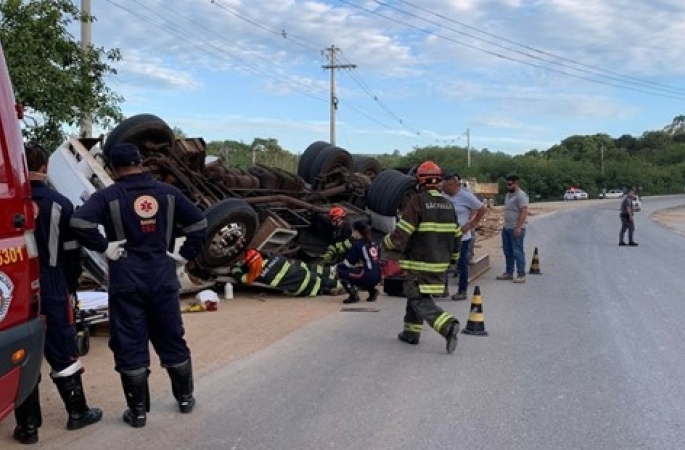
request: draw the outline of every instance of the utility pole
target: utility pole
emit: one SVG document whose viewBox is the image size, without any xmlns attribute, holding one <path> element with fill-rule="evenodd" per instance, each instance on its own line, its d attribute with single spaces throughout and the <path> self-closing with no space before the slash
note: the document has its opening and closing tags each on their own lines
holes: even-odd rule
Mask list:
<svg viewBox="0 0 685 450">
<path fill-rule="evenodd" d="M 91 44 L 91 29 L 92 21 L 88 19 L 89 20 L 82 20 L 81 25 L 81 46 L 85 57 Z M 82 111 L 83 115 L 80 126 L 81 129 L 80 133 L 82 137 L 92 137 L 92 120 L 90 111 Z M 91 0 L 81 0 L 81 10 L 82 14 L 91 17 Z"/>
<path fill-rule="evenodd" d="M 601 173 L 603 177 L 605 172 L 604 155 L 604 147 L 602 142 L 601 144 L 600 152 L 601 154 Z"/>
<path fill-rule="evenodd" d="M 322 68 L 331 70 L 330 79 L 330 143 L 335 146 L 335 114 L 337 109 L 338 101 L 335 92 L 335 69 L 352 69 L 356 68 L 356 64 L 337 64 L 336 59 L 336 52 L 340 50 L 340 49 L 331 44 L 331 47 L 323 50 L 328 52 L 327 57 L 330 63 L 322 66 Z"/>
<path fill-rule="evenodd" d="M 470 139 L 470 129 L 468 128 L 466 129 L 467 145 L 467 167 L 470 167 L 471 165 L 471 158 Z"/>
</svg>

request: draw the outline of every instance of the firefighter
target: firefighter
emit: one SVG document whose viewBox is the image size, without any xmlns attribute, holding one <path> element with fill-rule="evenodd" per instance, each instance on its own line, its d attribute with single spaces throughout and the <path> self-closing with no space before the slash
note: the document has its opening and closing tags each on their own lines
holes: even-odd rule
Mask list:
<svg viewBox="0 0 685 450">
<path fill-rule="evenodd" d="M 100 421 L 102 417 L 102 410 L 87 406 L 82 380 L 83 365 L 79 358 L 74 321 L 74 306 L 70 298 L 76 294 L 82 269 L 80 257 L 80 249 L 69 227 L 69 221 L 73 211 L 73 205 L 67 198 L 53 190 L 45 182 L 48 164 L 48 154 L 42 146 L 30 143 L 25 149 L 30 179 L 32 197 L 37 209 L 35 237 L 40 263 L 40 307 L 46 321 L 46 331 L 44 355 L 51 368 L 50 377 L 56 386 L 68 413 L 67 430 L 76 430 Z M 38 442 L 38 429 L 42 423 L 38 385 L 27 400 L 14 411 L 17 424 L 14 433 L 14 439 L 26 444 Z"/>
<path fill-rule="evenodd" d="M 338 278 L 350 297 L 342 301 L 346 304 L 360 302 L 356 286 L 364 288 L 369 294 L 366 302 L 374 302 L 378 296 L 378 291 L 376 287 L 380 281 L 381 277 L 380 250 L 378 245 L 372 240 L 370 224 L 366 221 L 358 221 L 354 223 L 352 235 L 354 239 L 352 248 L 343 262 L 337 265 Z"/>
<path fill-rule="evenodd" d="M 394 231 L 383 238 L 382 247 L 384 251 L 399 253 L 399 264 L 406 274 L 404 289 L 407 300 L 404 329 L 398 336 L 399 340 L 414 345 L 418 344 L 424 320 L 441 335 L 446 338 L 446 348 L 448 353 L 452 353 L 456 350 L 459 324 L 457 319 L 437 306 L 431 295 L 440 295 L 444 290 L 444 278 L 450 264 L 458 262 L 461 239 L 461 231 L 457 222 L 452 203 L 443 197 L 438 188 L 442 178 L 442 172 L 438 165 L 431 161 L 426 161 L 418 167 L 415 174 L 418 182 L 418 193 L 411 197 L 403 211 Z"/>
<path fill-rule="evenodd" d="M 347 213 L 344 207 L 337 206 L 330 208 L 329 217 L 334 230 L 331 244 L 327 248 L 322 259 L 325 264 L 335 264 L 341 261 L 345 257 L 352 247 L 352 229 L 347 218 Z"/>
<path fill-rule="evenodd" d="M 109 164 L 116 178 L 114 184 L 93 194 L 73 215 L 71 225 L 83 246 L 94 251 L 103 252 L 109 263 L 109 317 L 111 330 L 109 344 L 115 358 L 115 370 L 119 373 L 128 408 L 123 415 L 123 420 L 133 428 L 145 427 L 149 403 L 148 381 L 150 361 L 148 340 L 152 344 L 170 378 L 173 393 L 182 414 L 191 412 L 195 404 L 190 350 L 186 344 L 179 304 L 179 283 L 176 269 L 198 255 L 204 242 L 207 221 L 202 212 L 187 199 L 177 188 L 155 180 L 141 167 L 141 156 L 136 146 L 127 143 L 116 145 L 109 154 Z M 173 253 L 177 227 L 182 229 L 186 239 L 177 253 Z M 106 238 L 98 230 L 99 225 L 103 226 Z"/>
<path fill-rule="evenodd" d="M 330 275 L 332 269 L 321 270 L 321 275 L 299 260 L 289 259 L 281 255 L 262 255 L 257 249 L 248 249 L 243 260 L 232 269 L 231 273 L 242 283 L 249 285 L 256 281 L 293 296 L 306 296 L 313 297 L 319 295 L 338 295 L 342 289 L 337 279 Z"/>
</svg>

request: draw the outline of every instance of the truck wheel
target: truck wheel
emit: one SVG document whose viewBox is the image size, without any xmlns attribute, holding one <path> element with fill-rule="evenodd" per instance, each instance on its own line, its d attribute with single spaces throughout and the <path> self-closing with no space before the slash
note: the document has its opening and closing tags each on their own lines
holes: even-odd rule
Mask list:
<svg viewBox="0 0 685 450">
<path fill-rule="evenodd" d="M 116 145 L 120 143 L 131 143 L 137 146 L 141 152 L 152 151 L 165 152 L 174 147 L 175 138 L 172 129 L 160 118 L 151 114 L 140 114 L 128 118 L 114 128 L 107 138 L 103 146 L 103 153 L 108 159 L 110 150 Z"/>
<path fill-rule="evenodd" d="M 380 215 L 393 217 L 405 206 L 408 199 L 416 193 L 416 182 L 415 178 L 393 169 L 388 169 L 383 171 L 375 177 L 367 193 L 367 207 Z"/>
<path fill-rule="evenodd" d="M 329 146 L 319 152 L 311 167 L 310 174 L 310 183 L 318 176 L 330 172 L 335 169 L 340 168 L 346 168 L 349 172 L 352 168 L 352 157 L 348 151 L 339 147 L 333 146 Z"/>
<path fill-rule="evenodd" d="M 274 190 L 279 189 L 280 181 L 278 177 L 271 171 L 269 167 L 261 165 L 252 166 L 248 169 L 248 173 L 256 177 L 259 181 L 259 188 L 264 189 Z"/>
<path fill-rule="evenodd" d="M 380 162 L 376 159 L 372 157 L 363 156 L 357 155 L 352 155 L 353 163 L 352 167 L 352 171 L 356 173 L 361 173 L 367 176 L 372 179 L 380 173 L 382 169 Z"/>
<path fill-rule="evenodd" d="M 298 176 L 304 179 L 307 183 L 311 183 L 310 174 L 312 165 L 321 150 L 331 145 L 330 143 L 323 141 L 316 141 L 307 147 L 307 148 L 303 153 L 300 159 L 298 166 Z"/>
<path fill-rule="evenodd" d="M 216 268 L 229 265 L 245 250 L 245 245 L 251 241 L 258 227 L 259 220 L 257 213 L 248 203 L 241 199 L 234 198 L 223 200 L 212 205 L 204 211 L 207 222 L 207 241 L 197 259 L 200 266 L 207 268 Z"/>
<path fill-rule="evenodd" d="M 86 325 L 80 330 L 76 334 L 77 351 L 80 356 L 85 356 L 88 354 L 90 347 L 90 334 L 89 329 Z"/>
</svg>

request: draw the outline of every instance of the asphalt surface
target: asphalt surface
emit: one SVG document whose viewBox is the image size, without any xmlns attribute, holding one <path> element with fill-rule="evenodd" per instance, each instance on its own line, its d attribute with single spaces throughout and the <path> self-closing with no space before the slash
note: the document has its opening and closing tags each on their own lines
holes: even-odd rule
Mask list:
<svg viewBox="0 0 685 450">
<path fill-rule="evenodd" d="M 404 300 L 383 296 L 376 305 L 380 312 L 341 312 L 301 329 L 261 351 L 196 380 L 197 409 L 190 415 L 179 415 L 171 398 L 155 398 L 146 429 L 132 430 L 113 417 L 95 433 L 75 436 L 69 450 L 88 449 L 343 449 L 681 449 L 685 440 L 685 238 L 651 222 L 647 215 L 654 210 L 685 204 L 685 196 L 643 199 L 643 211 L 637 214 L 636 248 L 618 247 L 618 202 L 606 202 L 535 218 L 528 228 L 527 249 L 539 248 L 542 276 L 529 275 L 526 285 L 494 280 L 503 269 L 496 266 L 476 282 L 481 287 L 487 337 L 460 335 L 457 353 L 447 356 L 443 339 L 427 327 L 419 346 L 408 346 L 395 339 L 402 326 Z M 455 314 L 465 326 L 471 302 L 440 301 L 440 305 Z"/>
</svg>

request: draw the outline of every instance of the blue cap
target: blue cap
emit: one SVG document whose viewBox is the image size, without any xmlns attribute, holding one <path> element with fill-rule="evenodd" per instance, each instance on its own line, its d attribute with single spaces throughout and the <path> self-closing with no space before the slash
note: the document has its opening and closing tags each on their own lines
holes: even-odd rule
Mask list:
<svg viewBox="0 0 685 450">
<path fill-rule="evenodd" d="M 114 146 L 109 153 L 109 162 L 112 168 L 116 168 L 139 165 L 141 161 L 141 156 L 139 150 L 134 144 L 128 143 L 122 143 Z"/>
</svg>

